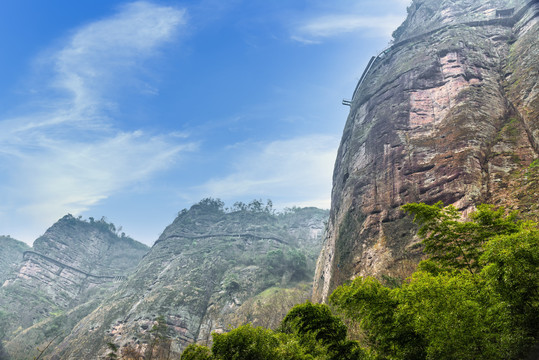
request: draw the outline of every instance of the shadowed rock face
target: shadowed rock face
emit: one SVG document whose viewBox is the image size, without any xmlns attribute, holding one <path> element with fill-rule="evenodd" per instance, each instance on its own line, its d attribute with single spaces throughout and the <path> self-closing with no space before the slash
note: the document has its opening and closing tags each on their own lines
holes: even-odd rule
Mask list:
<svg viewBox="0 0 539 360">
<path fill-rule="evenodd" d="M 407 202 L 425 202 L 430 204 L 440 201 L 466 211 L 483 202 L 502 204 L 537 215 L 538 176 L 534 161 L 539 155 L 539 90 L 537 83 L 539 71 L 539 4 L 535 1 L 457 1 L 415 0 L 409 8 L 408 20 L 395 32 L 396 42 L 386 53 L 378 57 L 355 94 L 338 153 L 333 179 L 332 204 L 327 236 L 318 262 L 314 285 L 314 301 L 325 301 L 335 287 L 356 276 L 402 276 L 410 273 L 421 256 L 411 219 L 405 217 L 399 207 Z M 496 20 L 496 9 L 515 8 L 513 17 Z"/>
<path fill-rule="evenodd" d="M 172 350 L 178 352 L 187 344 L 195 341 L 204 342 L 209 341 L 211 331 L 223 332 L 234 322 L 238 311 L 246 301 L 270 288 L 283 287 L 304 280 L 310 281 L 321 244 L 324 226 L 329 212 L 312 208 L 296 209 L 290 213 L 275 215 L 268 211 L 238 211 L 230 212 L 198 204 L 180 214 L 165 230 L 128 280 L 93 312 L 78 323 L 64 341 L 55 347 L 52 358 L 67 359 L 95 358 L 106 351 L 106 341 L 112 341 L 122 347 L 129 345 L 143 351 L 147 346 L 154 321 L 160 315 L 165 317 L 172 341 Z M 293 259 L 298 248 L 306 255 L 304 267 Z M 283 261 L 282 255 L 289 260 Z"/>
</svg>

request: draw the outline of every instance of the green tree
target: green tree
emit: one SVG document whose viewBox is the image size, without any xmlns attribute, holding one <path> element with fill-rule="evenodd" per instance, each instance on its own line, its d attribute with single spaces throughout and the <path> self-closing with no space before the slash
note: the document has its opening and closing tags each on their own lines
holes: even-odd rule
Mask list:
<svg viewBox="0 0 539 360">
<path fill-rule="evenodd" d="M 259 327 L 253 327 L 247 324 L 224 334 L 213 333 L 213 341 L 212 352 L 216 359 L 231 360 L 269 360 L 275 358 L 275 348 L 279 346 L 279 341 L 274 337 L 272 331 Z"/>
<path fill-rule="evenodd" d="M 402 206 L 403 210 L 414 215 L 414 221 L 420 225 L 418 234 L 422 239 L 425 253 L 429 255 L 430 260 L 420 265 L 422 269 L 433 272 L 460 269 L 465 269 L 475 275 L 480 269 L 479 258 L 482 252 L 482 248 L 486 241 L 496 235 L 507 235 L 519 231 L 522 222 L 517 220 L 517 212 L 506 215 L 503 206 L 495 210 L 493 206 L 484 204 L 478 206 L 476 211 L 471 214 L 468 221 L 461 221 L 461 214 L 453 205 L 443 207 L 443 203 L 439 202 L 434 205 L 427 205 L 423 203 L 412 203 Z"/>
<path fill-rule="evenodd" d="M 461 270 L 453 273 L 444 273 L 436 275 L 423 271 L 416 272 L 409 281 L 400 288 L 392 291 L 399 302 L 395 316 L 406 320 L 406 324 L 412 329 L 423 345 L 424 355 L 428 359 L 507 359 L 507 348 L 500 338 L 503 334 L 509 314 L 504 306 L 499 306 L 499 296 L 495 293 L 484 287 L 484 282 L 474 277 L 469 271 Z"/>
<path fill-rule="evenodd" d="M 278 335 L 271 330 L 260 327 L 253 327 L 249 324 L 237 328 L 225 334 L 220 334 L 214 333 L 213 338 L 212 353 L 215 359 L 230 360 L 304 360 L 313 358 L 304 354 L 302 348 L 295 342 L 285 335 Z"/>
<path fill-rule="evenodd" d="M 261 212 L 264 210 L 262 200 L 260 199 L 261 200 L 253 199 L 248 205 L 248 210 L 254 212 Z"/>
<path fill-rule="evenodd" d="M 383 358 L 410 359 L 423 359 L 425 355 L 425 346 L 423 337 L 416 332 L 411 323 L 410 317 L 405 313 L 399 313 L 398 309 L 401 304 L 397 295 L 397 289 L 391 289 L 382 285 L 377 279 L 371 277 L 355 279 L 352 283 L 338 287 L 330 297 L 330 302 L 348 318 L 358 322 L 366 337 L 366 344 Z"/>
<path fill-rule="evenodd" d="M 484 266 L 482 274 L 489 288 L 500 296 L 500 306 L 504 306 L 508 313 L 506 340 L 516 349 L 525 349 L 536 339 L 539 332 L 539 231 L 534 223 L 525 223 L 521 231 L 514 234 L 497 236 L 486 244 L 484 253 L 480 259 Z"/>
<path fill-rule="evenodd" d="M 313 304 L 308 301 L 306 303 L 297 305 L 291 309 L 283 320 L 283 327 L 288 328 L 295 332 L 301 336 L 312 333 L 315 339 L 324 345 L 329 346 L 336 344 L 346 339 L 346 327 L 338 317 L 332 314 L 328 306 L 324 304 Z"/>
<path fill-rule="evenodd" d="M 285 332 L 292 333 L 298 337 L 300 345 L 307 350 L 305 351 L 314 356 L 319 356 L 321 352 L 321 347 L 327 354 L 329 359 L 362 359 L 364 355 L 357 342 L 346 340 L 347 331 L 346 327 L 340 318 L 332 314 L 328 306 L 324 304 L 313 304 L 308 301 L 306 303 L 297 305 L 291 309 L 283 320 L 281 329 Z"/>
<path fill-rule="evenodd" d="M 205 198 L 201 200 L 196 204 L 191 207 L 191 209 L 199 209 L 205 212 L 212 213 L 223 213 L 224 211 L 224 202 L 220 199 L 209 198 Z"/>
<path fill-rule="evenodd" d="M 214 359 L 210 350 L 208 347 L 196 344 L 190 344 L 183 352 L 181 355 L 180 360 L 210 360 Z"/>
</svg>

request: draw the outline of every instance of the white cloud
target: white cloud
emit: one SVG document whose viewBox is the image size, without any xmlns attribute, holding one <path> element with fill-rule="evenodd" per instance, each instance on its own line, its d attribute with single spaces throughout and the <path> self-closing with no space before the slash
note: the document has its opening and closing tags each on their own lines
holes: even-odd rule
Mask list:
<svg viewBox="0 0 539 360">
<path fill-rule="evenodd" d="M 241 144 L 233 149 L 241 154 L 235 164 L 233 172 L 222 178 L 211 179 L 196 190 L 204 196 L 220 197 L 225 200 L 247 199 L 265 197 L 273 199 L 275 204 L 282 207 L 291 205 L 306 206 L 316 206 L 326 208 L 330 206 L 331 179 L 339 140 L 337 136 L 317 135 L 311 135 L 285 140 L 281 140 L 263 144 Z"/>
<path fill-rule="evenodd" d="M 27 198 L 28 205 L 23 208 L 25 212 L 37 217 L 44 210 L 53 208 L 61 214 L 68 210 L 73 213 L 80 213 L 109 195 L 137 182 L 145 180 L 157 171 L 165 169 L 183 151 L 194 150 L 194 144 L 176 145 L 172 144 L 163 136 L 149 137 L 141 132 L 137 131 L 130 133 L 119 133 L 114 136 L 90 143 L 79 143 L 66 140 L 40 144 L 40 153 L 25 155 L 21 158 L 20 174 L 36 173 L 38 177 L 25 177 L 18 179 L 18 184 L 26 192 L 18 196 Z"/>
<path fill-rule="evenodd" d="M 123 131 L 115 127 L 110 110 L 115 108 L 114 97 L 121 86 L 130 86 L 129 79 L 133 79 L 143 66 L 143 62 L 151 57 L 167 42 L 174 40 L 181 26 L 185 24 L 185 11 L 146 2 L 136 2 L 123 6 L 116 15 L 89 24 L 78 29 L 58 48 L 49 52 L 39 63 L 50 68 L 41 91 L 50 94 L 39 99 L 45 105 L 40 111 L 9 119 L 0 119 L 0 171 L 7 175 L 0 183 L 0 191 L 5 197 L 0 209 L 0 231 L 7 233 L 22 225 L 16 216 L 25 216 L 25 226 L 31 229 L 24 236 L 34 236 L 67 212 L 78 214 L 118 191 L 148 179 L 157 172 L 167 168 L 184 152 L 194 150 L 196 145 L 188 142 L 187 135 L 179 132 L 161 135 L 138 131 Z M 157 94 L 157 89 L 144 83 L 140 92 Z"/>
<path fill-rule="evenodd" d="M 315 0 L 307 13 L 297 14 L 295 18 L 288 19 L 289 23 L 293 24 L 290 30 L 290 38 L 295 41 L 301 42 L 305 44 L 318 44 L 326 40 L 351 34 L 357 37 L 382 38 L 389 40 L 392 33 L 404 20 L 406 16 L 406 6 L 410 4 L 412 0 L 388 0 L 384 1 L 372 0 L 351 1 L 347 0 L 321 1 Z"/>
<path fill-rule="evenodd" d="M 169 7 L 163 7 L 145 2 L 136 2 L 123 7 L 120 13 L 113 17 L 92 23 L 78 30 L 64 47 L 52 55 L 50 59 L 56 72 L 53 85 L 62 90 L 68 91 L 71 95 L 69 106 L 70 113 L 69 122 L 78 119 L 85 121 L 90 117 L 107 105 L 106 97 L 119 83 L 125 86 L 131 74 L 141 66 L 142 61 L 155 54 L 158 49 L 163 43 L 171 40 L 177 32 L 179 25 L 185 24 L 185 11 Z M 142 84 L 142 92 L 156 93 L 156 89 L 147 84 Z"/>
<path fill-rule="evenodd" d="M 379 16 L 367 16 L 348 14 L 333 14 L 314 17 L 305 21 L 299 25 L 293 30 L 292 39 L 304 43 L 318 43 L 323 39 L 334 37 L 344 34 L 361 32 L 365 36 L 389 37 L 394 30 L 398 27 L 403 20 L 402 16 L 391 15 Z"/>
</svg>

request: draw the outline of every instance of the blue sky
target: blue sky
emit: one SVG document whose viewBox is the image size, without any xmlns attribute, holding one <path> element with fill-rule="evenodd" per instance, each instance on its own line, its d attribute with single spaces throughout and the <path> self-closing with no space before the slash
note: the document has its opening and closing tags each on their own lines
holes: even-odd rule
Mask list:
<svg viewBox="0 0 539 360">
<path fill-rule="evenodd" d="M 278 209 L 293 205 L 329 208 L 332 171 L 348 108 L 341 105 L 342 98 L 349 98 L 369 58 L 388 44 L 391 32 L 404 20 L 408 0 L 263 0 L 138 1 L 88 0 L 8 0 L 0 2 L 0 232 L 30 243 L 65 213 L 109 219 L 135 239 L 151 245 L 179 211 L 208 196 L 220 198 L 228 203 L 270 198 Z"/>
</svg>

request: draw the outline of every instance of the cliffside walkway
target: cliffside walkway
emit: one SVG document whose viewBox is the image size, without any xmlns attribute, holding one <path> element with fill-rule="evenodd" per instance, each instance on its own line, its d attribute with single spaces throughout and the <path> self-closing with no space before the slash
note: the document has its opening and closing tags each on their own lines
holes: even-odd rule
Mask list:
<svg viewBox="0 0 539 360">
<path fill-rule="evenodd" d="M 58 276 L 65 268 L 70 270 L 84 275 L 88 278 L 93 278 L 97 280 L 103 280 L 113 282 L 118 282 L 125 281 L 128 277 L 121 275 L 106 276 L 100 275 L 96 275 L 92 274 L 63 263 L 57 260 L 42 254 L 34 251 L 28 250 L 23 253 L 23 259 L 28 260 L 30 256 L 34 255 L 43 259 L 59 267 Z"/>
<path fill-rule="evenodd" d="M 379 62 L 382 59 L 390 52 L 404 45 L 428 36 L 439 31 L 444 29 L 462 25 L 474 27 L 483 26 L 499 25 L 501 26 L 512 27 L 523 18 L 527 11 L 534 5 L 539 4 L 539 0 L 531 0 L 518 11 L 511 12 L 513 16 L 500 17 L 498 14 L 500 10 L 497 10 L 495 18 L 490 19 L 456 23 L 442 26 L 421 34 L 407 38 L 391 45 L 383 50 L 377 55 L 372 57 L 366 67 L 356 86 L 351 100 L 343 100 L 343 105 L 351 106 L 356 97 L 359 90 L 362 84 L 369 73 Z M 533 17 L 539 15 L 539 12 L 536 12 Z"/>
<path fill-rule="evenodd" d="M 259 240 L 273 240 L 282 244 L 290 244 L 286 241 L 275 237 L 267 236 L 261 236 L 253 234 L 248 233 L 244 233 L 228 234 L 221 233 L 219 234 L 212 234 L 200 235 L 194 236 L 196 235 L 172 235 L 165 238 L 166 239 L 156 241 L 156 243 L 162 241 L 167 240 L 173 238 L 184 238 L 192 240 L 203 239 L 215 237 L 234 237 L 241 238 L 241 237 L 254 239 Z"/>
</svg>

